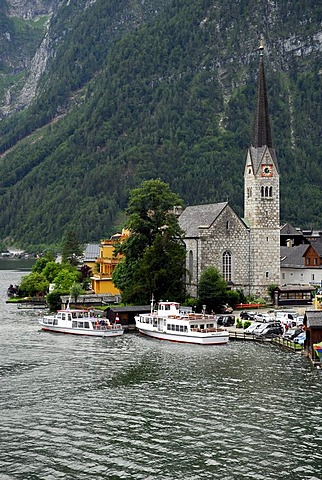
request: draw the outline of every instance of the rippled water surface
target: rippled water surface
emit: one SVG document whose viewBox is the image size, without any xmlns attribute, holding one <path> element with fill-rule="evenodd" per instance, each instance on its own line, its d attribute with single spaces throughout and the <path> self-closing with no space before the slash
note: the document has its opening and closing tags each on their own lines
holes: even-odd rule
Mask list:
<svg viewBox="0 0 322 480">
<path fill-rule="evenodd" d="M 5 292 L 9 284 L 18 282 L 22 272 L 1 270 L 0 275 L 1 298 L 0 339 L 0 480 L 119 479 L 219 479 L 224 480 L 257 479 L 322 480 L 322 406 L 321 371 L 313 369 L 307 360 L 299 354 L 285 352 L 274 346 L 232 342 L 225 346 L 190 346 L 150 340 L 135 334 L 126 334 L 122 337 L 107 339 L 82 338 L 39 331 L 38 312 L 18 310 L 16 306 L 5 304 Z"/>
</svg>

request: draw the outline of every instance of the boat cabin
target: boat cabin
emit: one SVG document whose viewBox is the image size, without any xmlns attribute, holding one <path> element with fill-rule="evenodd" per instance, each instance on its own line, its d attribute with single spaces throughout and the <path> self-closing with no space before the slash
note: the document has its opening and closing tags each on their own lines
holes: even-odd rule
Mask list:
<svg viewBox="0 0 322 480">
<path fill-rule="evenodd" d="M 159 302 L 158 305 L 158 309 L 157 311 L 158 315 L 165 317 L 171 316 L 175 316 L 180 315 L 180 304 L 175 302 Z"/>
</svg>

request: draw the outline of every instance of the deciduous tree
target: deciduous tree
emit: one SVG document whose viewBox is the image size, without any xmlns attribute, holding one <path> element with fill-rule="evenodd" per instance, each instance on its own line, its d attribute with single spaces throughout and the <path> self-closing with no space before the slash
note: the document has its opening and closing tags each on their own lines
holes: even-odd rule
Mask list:
<svg viewBox="0 0 322 480">
<path fill-rule="evenodd" d="M 173 212 L 173 206 L 183 204 L 182 200 L 170 190 L 170 186 L 159 180 L 150 180 L 142 183 L 141 187 L 132 191 L 127 211 L 128 217 L 127 225 L 131 235 L 116 248 L 117 252 L 121 253 L 125 256 L 113 272 L 113 282 L 122 291 L 122 300 L 126 303 L 144 304 L 149 303 L 152 293 L 157 300 L 164 299 L 181 301 L 184 297 L 184 287 L 183 278 L 185 262 L 185 249 L 182 239 L 183 233 Z"/>
</svg>

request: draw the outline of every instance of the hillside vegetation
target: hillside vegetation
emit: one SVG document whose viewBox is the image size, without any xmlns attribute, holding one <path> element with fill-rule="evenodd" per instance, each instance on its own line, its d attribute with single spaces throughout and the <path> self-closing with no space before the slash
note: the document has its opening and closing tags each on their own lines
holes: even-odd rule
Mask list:
<svg viewBox="0 0 322 480">
<path fill-rule="evenodd" d="M 144 2 L 125 0 L 97 0 L 94 4 L 83 1 L 63 3 L 52 18 L 49 32 L 51 55 L 34 100 L 30 107 L 0 122 L 0 241 L 35 247 L 59 243 L 67 227 L 73 228 L 82 242 L 96 242 L 114 232 L 122 225 L 130 190 L 146 179 L 161 179 L 188 204 L 228 201 L 240 215 L 243 211 L 243 171 L 247 148 L 251 143 L 253 116 L 255 109 L 259 34 L 263 33 L 266 45 L 265 60 L 269 103 L 274 141 L 281 172 L 281 219 L 302 227 L 321 226 L 322 197 L 319 190 L 322 180 L 322 85 L 321 78 L 322 6 L 316 2 L 302 0 L 260 4 L 251 0 L 232 3 L 210 0 L 152 0 Z"/>
</svg>

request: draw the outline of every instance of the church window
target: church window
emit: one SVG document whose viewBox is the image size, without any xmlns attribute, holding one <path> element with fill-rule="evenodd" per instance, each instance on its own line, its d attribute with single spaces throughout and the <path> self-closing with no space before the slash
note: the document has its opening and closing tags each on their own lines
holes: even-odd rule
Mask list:
<svg viewBox="0 0 322 480">
<path fill-rule="evenodd" d="M 282 273 L 282 278 L 284 281 L 285 277 L 285 273 Z"/>
<path fill-rule="evenodd" d="M 312 274 L 312 281 L 316 280 L 315 279 L 315 274 Z"/>
<path fill-rule="evenodd" d="M 225 251 L 223 254 L 223 274 L 224 280 L 228 282 L 232 280 L 232 257 L 230 252 L 229 251 Z"/>
<path fill-rule="evenodd" d="M 307 258 L 306 261 L 306 265 L 310 265 L 310 258 Z"/>
<path fill-rule="evenodd" d="M 190 284 L 193 278 L 193 253 L 190 249 L 189 254 L 189 267 L 188 265 L 189 273 L 189 282 Z"/>
<path fill-rule="evenodd" d="M 265 273 L 266 279 L 269 277 L 269 272 L 265 271 L 267 272 Z"/>
<path fill-rule="evenodd" d="M 266 237 L 266 241 L 268 242 L 269 241 L 269 237 Z"/>
<path fill-rule="evenodd" d="M 272 187 L 265 186 L 267 187 L 261 186 L 261 197 L 264 198 L 272 198 L 273 192 Z"/>
<path fill-rule="evenodd" d="M 252 189 L 253 188 L 249 187 L 247 189 L 247 197 L 250 198 L 252 197 Z"/>
<path fill-rule="evenodd" d="M 230 224 L 229 220 L 227 221 L 226 222 L 226 230 L 229 230 L 230 226 Z"/>
<path fill-rule="evenodd" d="M 317 258 L 314 258 L 313 261 L 313 265 L 317 265 Z"/>
</svg>

